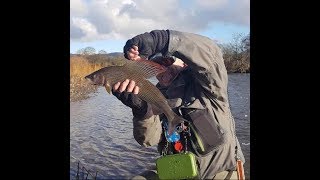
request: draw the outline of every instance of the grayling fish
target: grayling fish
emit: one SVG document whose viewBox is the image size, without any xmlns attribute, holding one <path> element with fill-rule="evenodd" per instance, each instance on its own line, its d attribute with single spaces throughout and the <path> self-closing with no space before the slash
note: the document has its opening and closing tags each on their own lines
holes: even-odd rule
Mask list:
<svg viewBox="0 0 320 180">
<path fill-rule="evenodd" d="M 136 85 L 140 87 L 139 92 L 137 95 L 143 100 L 155 106 L 164 113 L 168 120 L 168 133 L 171 134 L 176 126 L 185 120 L 174 112 L 169 105 L 166 99 L 157 87 L 147 80 L 148 79 L 162 72 L 166 71 L 166 68 L 154 62 L 146 60 L 134 61 L 126 60 L 122 60 L 117 63 L 120 65 L 114 65 L 105 67 L 98 70 L 86 76 L 85 78 L 90 80 L 92 84 L 102 86 L 104 86 L 109 94 L 110 94 L 112 86 L 118 82 L 122 82 L 128 79 L 135 81 Z"/>
</svg>

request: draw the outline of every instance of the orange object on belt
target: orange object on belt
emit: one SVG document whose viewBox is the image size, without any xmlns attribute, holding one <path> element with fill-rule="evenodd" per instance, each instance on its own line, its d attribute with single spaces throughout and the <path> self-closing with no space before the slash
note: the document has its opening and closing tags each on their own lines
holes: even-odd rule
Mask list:
<svg viewBox="0 0 320 180">
<path fill-rule="evenodd" d="M 174 145 L 175 150 L 179 152 L 183 149 L 183 146 L 181 142 L 179 141 L 177 141 Z"/>
<path fill-rule="evenodd" d="M 243 164 L 241 160 L 237 160 L 237 175 L 239 180 L 244 180 L 245 178 L 243 166 Z"/>
</svg>

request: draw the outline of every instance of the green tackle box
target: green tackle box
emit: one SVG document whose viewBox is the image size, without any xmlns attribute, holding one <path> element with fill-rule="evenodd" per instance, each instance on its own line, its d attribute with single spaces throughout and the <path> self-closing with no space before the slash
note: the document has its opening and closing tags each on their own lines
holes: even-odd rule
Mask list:
<svg viewBox="0 0 320 180">
<path fill-rule="evenodd" d="M 195 156 L 193 153 L 189 152 L 188 153 L 184 153 L 168 155 L 165 155 L 161 157 L 156 160 L 156 164 L 158 175 L 160 179 L 189 179 L 196 178 L 198 175 L 198 170 Z"/>
</svg>

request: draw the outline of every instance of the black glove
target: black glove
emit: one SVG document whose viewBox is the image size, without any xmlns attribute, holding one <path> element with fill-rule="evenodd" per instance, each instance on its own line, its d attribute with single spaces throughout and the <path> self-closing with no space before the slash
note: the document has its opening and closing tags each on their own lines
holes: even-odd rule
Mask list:
<svg viewBox="0 0 320 180">
<path fill-rule="evenodd" d="M 129 59 L 127 56 L 127 51 L 135 45 L 138 46 L 139 55 L 144 58 L 148 58 L 156 54 L 156 53 L 160 53 L 164 54 L 168 51 L 169 35 L 169 30 L 154 30 L 149 33 L 146 32 L 146 33 L 138 35 L 127 41 L 123 49 L 124 55 L 125 58 Z"/>
<path fill-rule="evenodd" d="M 132 108 L 133 115 L 136 117 L 143 117 L 147 112 L 148 107 L 147 102 L 139 98 L 136 94 L 125 92 L 119 93 L 121 92 L 114 91 L 112 90 L 113 95 L 117 97 L 122 103 L 131 108 Z"/>
</svg>

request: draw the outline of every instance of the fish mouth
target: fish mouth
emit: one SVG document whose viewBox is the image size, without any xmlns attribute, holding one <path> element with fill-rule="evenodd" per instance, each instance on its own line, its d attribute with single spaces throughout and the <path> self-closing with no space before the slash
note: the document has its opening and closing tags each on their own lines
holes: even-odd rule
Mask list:
<svg viewBox="0 0 320 180">
<path fill-rule="evenodd" d="M 84 79 L 86 80 L 89 85 L 98 85 L 98 83 L 93 80 L 90 76 L 86 76 Z"/>
<path fill-rule="evenodd" d="M 84 78 L 87 80 L 87 81 L 89 85 L 93 85 L 104 86 L 106 85 L 106 82 L 104 77 L 101 77 L 104 79 L 100 80 L 95 77 L 93 77 L 89 75 Z"/>
<path fill-rule="evenodd" d="M 88 76 L 87 75 L 84 79 L 91 85 L 95 85 L 94 81 L 92 80 L 93 79 Z"/>
</svg>

